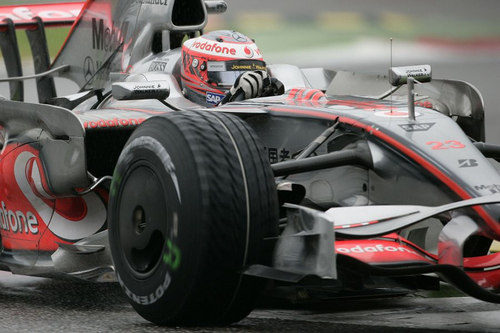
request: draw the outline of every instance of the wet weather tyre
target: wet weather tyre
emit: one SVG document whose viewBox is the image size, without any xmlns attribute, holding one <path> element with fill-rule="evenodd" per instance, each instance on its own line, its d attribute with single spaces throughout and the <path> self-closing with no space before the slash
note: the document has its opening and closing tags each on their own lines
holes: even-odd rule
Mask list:
<svg viewBox="0 0 500 333">
<path fill-rule="evenodd" d="M 278 204 L 272 171 L 261 144 L 255 133 L 238 117 L 223 114 L 204 112 L 175 112 L 165 116 L 152 118 L 143 123 L 131 136 L 120 155 L 113 177 L 111 187 L 108 213 L 110 245 L 118 280 L 136 311 L 147 320 L 160 325 L 223 325 L 241 320 L 251 311 L 264 281 L 240 274 L 245 267 L 254 264 L 270 264 L 271 248 L 265 238 L 277 235 Z"/>
</svg>

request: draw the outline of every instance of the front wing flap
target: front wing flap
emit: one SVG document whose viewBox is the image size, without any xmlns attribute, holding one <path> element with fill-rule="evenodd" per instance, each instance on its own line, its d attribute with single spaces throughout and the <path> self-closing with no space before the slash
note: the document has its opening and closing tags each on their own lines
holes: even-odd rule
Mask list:
<svg viewBox="0 0 500 333">
<path fill-rule="evenodd" d="M 442 231 L 437 256 L 429 253 L 394 234 L 382 237 L 372 238 L 382 234 L 397 231 L 424 219 L 445 212 L 473 205 L 500 203 L 500 196 L 492 195 L 457 202 L 437 207 L 415 206 L 370 206 L 334 208 L 326 213 L 298 205 L 285 204 L 287 211 L 287 223 L 281 235 L 277 238 L 273 258 L 273 267 L 254 265 L 245 270 L 243 274 L 289 282 L 298 282 L 307 276 L 314 276 L 326 279 L 337 279 L 337 265 L 376 276 L 399 277 L 435 273 L 468 295 L 490 302 L 500 303 L 500 295 L 490 291 L 500 286 L 500 281 L 492 281 L 498 277 L 500 253 L 495 253 L 475 258 L 462 258 L 463 243 L 470 235 L 460 235 L 468 231 L 460 229 L 450 232 L 460 215 L 452 219 Z M 455 262 L 449 260 L 451 250 L 462 259 Z M 488 280 L 489 285 L 480 285 L 483 280 Z M 353 233 L 346 230 L 367 230 Z M 335 246 L 336 233 L 340 239 Z M 337 209 L 339 213 L 331 213 Z"/>
</svg>

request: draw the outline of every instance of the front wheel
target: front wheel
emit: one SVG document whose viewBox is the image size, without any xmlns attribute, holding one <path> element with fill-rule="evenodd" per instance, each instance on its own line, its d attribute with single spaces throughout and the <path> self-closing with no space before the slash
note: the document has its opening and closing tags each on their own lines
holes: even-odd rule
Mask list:
<svg viewBox="0 0 500 333">
<path fill-rule="evenodd" d="M 132 135 L 122 151 L 115 170 L 111 187 L 109 207 L 109 229 L 110 245 L 118 279 L 135 310 L 146 319 L 160 325 L 216 325 L 232 323 L 243 318 L 252 310 L 258 293 L 262 286 L 262 281 L 239 274 L 246 266 L 254 264 L 269 264 L 271 253 L 263 238 L 277 235 L 278 203 L 271 169 L 259 140 L 251 129 L 239 117 L 205 112 L 176 112 L 147 120 Z"/>
</svg>

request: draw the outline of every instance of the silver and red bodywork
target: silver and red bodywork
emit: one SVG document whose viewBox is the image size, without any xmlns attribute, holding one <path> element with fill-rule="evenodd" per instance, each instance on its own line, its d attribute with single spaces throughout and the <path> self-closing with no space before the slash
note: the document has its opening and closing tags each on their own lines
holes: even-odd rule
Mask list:
<svg viewBox="0 0 500 333">
<path fill-rule="evenodd" d="M 87 193 L 93 176 L 98 178 L 112 175 L 117 158 L 130 133 L 146 119 L 178 110 L 200 110 L 199 106 L 184 98 L 180 84 L 181 49 L 165 47 L 156 53 L 151 50 L 151 44 L 158 29 L 189 32 L 202 30 L 206 22 L 206 8 L 200 21 L 178 27 L 162 1 L 155 4 L 138 1 L 95 0 L 85 3 L 64 46 L 51 67 L 70 64 L 70 70 L 60 75 L 72 80 L 83 90 L 109 89 L 113 81 L 165 81 L 170 85 L 170 96 L 165 101 L 151 100 L 117 101 L 110 95 L 101 100 L 96 97 L 84 101 L 70 110 L 57 107 L 48 108 L 42 117 L 36 105 L 23 103 L 23 117 L 1 116 L 4 109 L 15 108 L 7 101 L 0 102 L 1 145 L 0 162 L 0 231 L 3 249 L 0 260 L 4 268 L 18 273 L 36 275 L 67 275 L 95 279 L 112 270 L 103 235 L 106 231 L 107 186 L 101 186 Z M 325 211 L 334 206 L 399 205 L 421 205 L 434 206 L 500 192 L 500 176 L 494 162 L 484 157 L 458 123 L 450 117 L 456 110 L 445 113 L 427 99 L 416 106 L 416 120 L 409 120 L 407 105 L 399 100 L 376 99 L 374 94 L 348 94 L 338 89 L 340 73 L 319 68 L 305 69 L 287 65 L 269 65 L 270 74 L 284 83 L 287 91 L 284 95 L 228 104 L 209 111 L 231 113 L 243 117 L 262 140 L 272 164 L 289 160 L 335 122 L 339 123 L 335 135 L 316 152 L 324 154 L 361 144 L 367 145 L 373 162 L 373 168 L 350 165 L 291 175 L 286 179 L 306 188 L 306 200 Z M 463 232 L 467 239 L 479 236 L 481 244 L 500 239 L 500 205 L 493 204 L 462 209 L 444 227 L 436 218 L 378 237 L 366 239 L 336 238 L 335 252 L 373 266 L 387 267 L 450 264 L 461 268 L 482 287 L 497 290 L 500 286 L 500 253 L 489 253 L 489 246 L 471 245 L 454 234 Z M 50 124 L 58 119 L 60 114 L 72 114 L 65 122 L 76 129 L 69 134 L 62 125 L 53 130 Z M 457 113 L 474 115 L 474 108 L 469 105 L 471 112 L 461 111 Z M 465 85 L 471 91 L 470 96 L 478 96 L 473 87 Z M 344 85 L 357 85 L 347 80 Z"/>
</svg>

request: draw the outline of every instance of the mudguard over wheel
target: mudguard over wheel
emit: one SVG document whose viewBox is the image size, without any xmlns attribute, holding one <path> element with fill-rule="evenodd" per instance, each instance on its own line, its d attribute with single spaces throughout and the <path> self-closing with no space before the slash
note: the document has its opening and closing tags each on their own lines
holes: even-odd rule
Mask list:
<svg viewBox="0 0 500 333">
<path fill-rule="evenodd" d="M 264 239 L 277 234 L 278 204 L 271 168 L 261 145 L 254 132 L 239 118 L 218 113 L 198 112 L 175 112 L 162 117 L 151 118 L 141 125 L 131 136 L 121 154 L 114 173 L 109 202 L 109 225 L 110 245 L 119 282 L 136 310 L 144 318 L 160 325 L 171 324 L 226 324 L 243 319 L 252 309 L 263 282 L 240 274 L 247 265 L 270 262 L 271 255 Z"/>
</svg>

